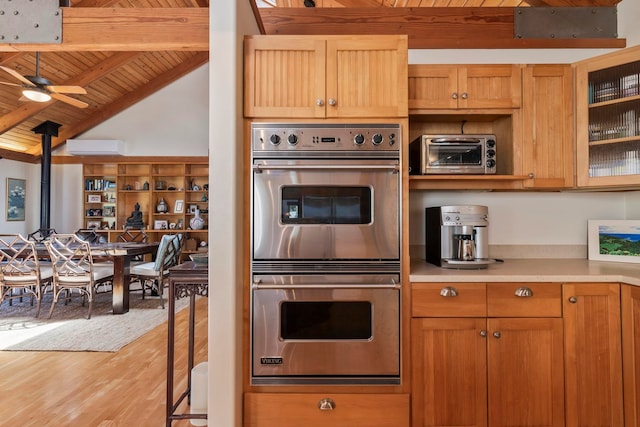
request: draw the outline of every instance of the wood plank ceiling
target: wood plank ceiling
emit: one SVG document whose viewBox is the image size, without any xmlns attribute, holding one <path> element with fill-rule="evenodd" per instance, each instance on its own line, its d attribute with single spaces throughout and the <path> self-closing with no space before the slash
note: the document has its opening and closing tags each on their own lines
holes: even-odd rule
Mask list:
<svg viewBox="0 0 640 427">
<path fill-rule="evenodd" d="M 408 34 L 409 48 L 450 49 L 460 48 L 471 49 L 522 48 L 617 48 L 626 46 L 625 39 L 586 37 L 528 39 L 515 36 L 515 16 L 519 8 L 558 8 L 585 7 L 592 8 L 616 6 L 621 0 L 250 0 L 262 34 L 302 35 L 307 34 Z M 590 23 L 577 17 L 569 24 L 571 28 L 582 25 L 590 31 L 598 31 L 589 27 Z"/>
<path fill-rule="evenodd" d="M 41 135 L 33 134 L 32 129 L 46 120 L 61 124 L 58 137 L 53 139 L 54 147 L 81 134 L 204 64 L 208 62 L 208 0 L 75 0 L 67 7 L 63 7 L 63 43 L 59 45 L 18 45 L 0 44 L 0 64 L 23 75 L 36 75 L 36 51 L 40 51 L 40 75 L 56 85 L 79 85 L 86 89 L 87 95 L 68 95 L 90 105 L 83 109 L 54 100 L 44 103 L 19 101 L 22 88 L 0 84 L 0 157 L 37 163 L 41 155 Z M 0 69 L 0 81 L 18 83 L 18 79 Z M 198 35 L 181 33 L 197 18 L 199 24 L 190 26 L 199 30 Z M 125 22 L 139 20 L 140 34 Z M 110 19 L 121 19 L 121 27 L 115 27 Z M 125 28 L 122 34 L 112 28 Z M 194 39 L 199 39 L 200 43 L 190 43 Z M 99 12 L 94 18 L 93 11 Z"/>
</svg>

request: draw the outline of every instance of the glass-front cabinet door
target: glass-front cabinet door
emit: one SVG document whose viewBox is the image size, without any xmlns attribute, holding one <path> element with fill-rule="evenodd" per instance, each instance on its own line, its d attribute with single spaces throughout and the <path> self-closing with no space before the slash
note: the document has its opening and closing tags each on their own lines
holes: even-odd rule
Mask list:
<svg viewBox="0 0 640 427">
<path fill-rule="evenodd" d="M 640 184 L 640 47 L 634 47 L 584 61 L 576 64 L 576 88 L 577 182 L 579 187 L 622 187 Z"/>
</svg>

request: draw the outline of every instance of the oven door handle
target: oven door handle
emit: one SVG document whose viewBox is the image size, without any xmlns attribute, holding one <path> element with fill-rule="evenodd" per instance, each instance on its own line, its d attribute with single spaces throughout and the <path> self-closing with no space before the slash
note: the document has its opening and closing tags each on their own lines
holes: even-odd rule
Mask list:
<svg viewBox="0 0 640 427">
<path fill-rule="evenodd" d="M 262 284 L 261 281 L 254 281 L 252 288 L 254 290 L 289 290 L 312 289 L 400 289 L 401 285 L 398 283 L 383 284 L 379 285 L 363 284 L 315 284 L 293 285 L 270 285 Z"/>
<path fill-rule="evenodd" d="M 264 170 L 387 170 L 393 173 L 398 173 L 399 169 L 398 165 L 266 165 L 254 164 L 252 167 L 255 173 L 260 173 Z"/>
</svg>

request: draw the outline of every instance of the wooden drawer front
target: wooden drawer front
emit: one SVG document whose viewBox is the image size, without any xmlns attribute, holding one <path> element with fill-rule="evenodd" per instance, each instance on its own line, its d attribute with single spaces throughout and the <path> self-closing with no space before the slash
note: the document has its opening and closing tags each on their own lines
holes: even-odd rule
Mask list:
<svg viewBox="0 0 640 427">
<path fill-rule="evenodd" d="M 245 393 L 244 427 L 352 427 L 356 426 L 379 427 L 409 427 L 409 417 L 410 407 L 408 394 L 332 394 L 254 393 Z M 320 401 L 334 401 L 334 408 L 330 410 L 322 410 L 318 407 Z"/>
<path fill-rule="evenodd" d="M 412 283 L 412 317 L 485 317 L 487 312 L 486 307 L 486 285 L 483 283 Z M 447 292 L 450 296 L 444 296 Z"/>
<path fill-rule="evenodd" d="M 487 312 L 489 317 L 561 317 L 562 313 L 561 284 L 557 283 L 492 283 L 487 285 Z M 524 295 L 530 292 L 532 296 L 517 296 L 516 294 Z"/>
</svg>

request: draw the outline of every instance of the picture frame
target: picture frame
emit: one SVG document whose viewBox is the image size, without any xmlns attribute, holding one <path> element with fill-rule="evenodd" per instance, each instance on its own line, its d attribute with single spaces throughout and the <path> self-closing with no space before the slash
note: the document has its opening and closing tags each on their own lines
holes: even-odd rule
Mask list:
<svg viewBox="0 0 640 427">
<path fill-rule="evenodd" d="M 100 229 L 101 227 L 101 221 L 87 221 L 87 229 Z"/>
<path fill-rule="evenodd" d="M 174 206 L 174 213 L 183 213 L 184 211 L 184 200 L 179 199 L 175 201 Z"/>
<path fill-rule="evenodd" d="M 99 203 L 103 200 L 102 199 L 101 195 L 91 195 L 91 194 L 87 196 L 87 202 L 90 203 Z"/>
<path fill-rule="evenodd" d="M 26 181 L 25 179 L 6 178 L 6 221 L 25 221 Z"/>
<path fill-rule="evenodd" d="M 191 205 L 189 205 L 189 213 L 191 214 L 195 214 L 198 207 L 197 205 L 193 204 Z"/>
<path fill-rule="evenodd" d="M 588 220 L 588 259 L 593 260 L 632 263 L 640 263 L 640 220 Z"/>
<path fill-rule="evenodd" d="M 168 228 L 168 221 L 166 220 L 155 220 L 154 223 L 154 230 L 167 230 Z"/>
</svg>

